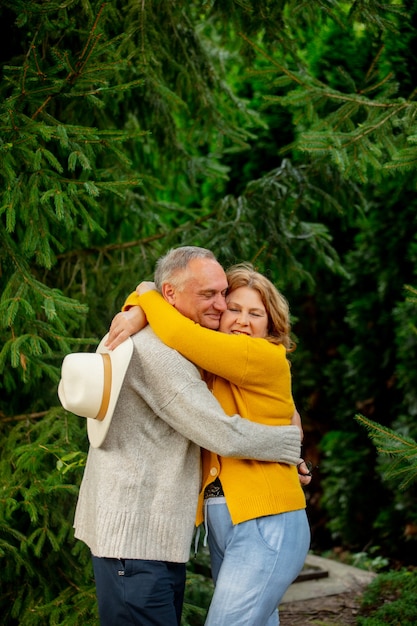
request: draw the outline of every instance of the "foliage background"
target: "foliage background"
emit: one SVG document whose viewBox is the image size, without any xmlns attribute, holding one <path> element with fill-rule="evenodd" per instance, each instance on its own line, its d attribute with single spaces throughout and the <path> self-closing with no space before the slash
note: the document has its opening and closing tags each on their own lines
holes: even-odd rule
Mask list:
<svg viewBox="0 0 417 626">
<path fill-rule="evenodd" d="M 412 49 L 417 35 L 415 1 L 290 1 L 262 0 L 185 1 L 3 0 L 0 5 L 0 240 L 0 432 L 1 458 L 0 557 L 2 561 L 0 605 L 5 624 L 64 624 L 97 623 L 89 551 L 72 536 L 73 511 L 86 453 L 85 423 L 60 408 L 56 392 L 62 358 L 69 350 L 93 349 L 138 279 L 151 277 L 156 258 L 173 245 L 195 244 L 212 248 L 225 265 L 249 259 L 270 276 L 290 300 L 297 348 L 292 358 L 294 393 L 305 426 L 305 453 L 319 468 L 307 493 L 314 550 L 334 548 L 382 554 L 393 564 L 415 562 L 417 523 L 414 486 L 404 491 L 386 477 L 387 459 L 380 458 L 354 417 L 357 412 L 415 439 L 417 404 L 415 377 L 417 343 L 415 296 L 405 286 L 416 286 L 416 61 Z M 192 608 L 183 619 L 193 624 Z"/>
</svg>

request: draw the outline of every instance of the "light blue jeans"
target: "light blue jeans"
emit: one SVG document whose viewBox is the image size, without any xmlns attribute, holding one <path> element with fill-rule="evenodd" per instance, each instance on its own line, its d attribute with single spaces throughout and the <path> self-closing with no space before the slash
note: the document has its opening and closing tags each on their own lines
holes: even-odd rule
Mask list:
<svg viewBox="0 0 417 626">
<path fill-rule="evenodd" d="M 310 531 L 305 509 L 263 517 L 233 525 L 226 503 L 214 503 L 206 506 L 206 519 L 212 571 L 215 588 L 205 626 L 279 626 L 278 606 L 285 592 L 300 572 L 304 564 L 310 546 Z"/>
</svg>

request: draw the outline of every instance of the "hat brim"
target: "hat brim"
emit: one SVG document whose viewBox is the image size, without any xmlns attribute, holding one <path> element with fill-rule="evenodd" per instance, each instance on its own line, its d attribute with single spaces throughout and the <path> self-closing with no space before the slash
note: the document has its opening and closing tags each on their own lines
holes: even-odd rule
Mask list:
<svg viewBox="0 0 417 626">
<path fill-rule="evenodd" d="M 102 445 L 106 437 L 111 424 L 112 418 L 127 369 L 130 362 L 133 350 L 133 343 L 130 337 L 128 339 L 111 351 L 104 345 L 108 337 L 108 332 L 101 341 L 96 351 L 98 353 L 106 353 L 110 355 L 112 382 L 108 407 L 103 420 L 87 418 L 87 430 L 89 441 L 92 447 L 97 448 Z"/>
</svg>

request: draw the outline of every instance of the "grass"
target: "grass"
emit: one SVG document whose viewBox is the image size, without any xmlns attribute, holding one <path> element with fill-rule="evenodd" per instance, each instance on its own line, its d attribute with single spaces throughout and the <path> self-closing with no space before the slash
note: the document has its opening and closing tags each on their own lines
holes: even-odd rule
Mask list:
<svg viewBox="0 0 417 626">
<path fill-rule="evenodd" d="M 365 590 L 362 600 L 360 612 L 357 622 L 357 626 L 380 626 L 384 625 L 399 626 L 415 626 L 417 622 L 417 604 L 416 600 L 417 578 L 417 570 L 401 570 L 379 574 Z"/>
</svg>

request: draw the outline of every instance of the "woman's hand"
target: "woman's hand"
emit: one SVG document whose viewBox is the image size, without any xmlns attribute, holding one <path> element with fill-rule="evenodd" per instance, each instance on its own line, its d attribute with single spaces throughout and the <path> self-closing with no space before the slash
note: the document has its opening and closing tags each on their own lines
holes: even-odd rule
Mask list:
<svg viewBox="0 0 417 626">
<path fill-rule="evenodd" d="M 142 281 L 136 288 L 136 292 L 140 295 L 141 295 L 151 290 L 156 290 L 155 283 L 151 281 Z"/>
<path fill-rule="evenodd" d="M 143 310 L 140 306 L 132 306 L 129 310 L 116 314 L 111 323 L 109 332 L 109 336 L 105 344 L 109 350 L 113 350 L 130 336 L 136 333 L 147 325 L 147 320 Z"/>
<path fill-rule="evenodd" d="M 303 431 L 301 419 L 300 415 L 296 408 L 295 409 L 295 410 L 291 420 L 291 425 L 299 426 L 301 437 L 301 443 L 303 440 L 304 435 Z"/>
</svg>

